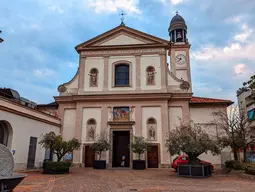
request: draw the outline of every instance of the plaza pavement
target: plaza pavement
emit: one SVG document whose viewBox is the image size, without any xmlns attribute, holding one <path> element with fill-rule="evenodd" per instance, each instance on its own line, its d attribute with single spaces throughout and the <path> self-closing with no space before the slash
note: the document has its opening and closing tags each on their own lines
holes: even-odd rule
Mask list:
<svg viewBox="0 0 255 192">
<path fill-rule="evenodd" d="M 149 169 L 141 171 L 135 170 L 114 170 L 109 169 L 103 170 L 97 170 L 81 168 L 73 168 L 69 174 L 63 175 L 43 175 L 40 171 L 26 172 L 27 176 L 13 192 L 137 192 L 166 192 L 170 191 L 177 192 L 232 192 L 255 192 L 255 180 L 245 179 L 232 175 L 226 175 L 214 174 L 212 177 L 203 179 L 177 177 L 175 172 L 170 169 Z"/>
</svg>

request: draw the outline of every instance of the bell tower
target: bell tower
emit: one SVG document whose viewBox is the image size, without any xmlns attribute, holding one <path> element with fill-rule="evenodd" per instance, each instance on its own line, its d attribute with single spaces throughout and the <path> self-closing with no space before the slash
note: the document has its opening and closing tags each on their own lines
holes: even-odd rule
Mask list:
<svg viewBox="0 0 255 192">
<path fill-rule="evenodd" d="M 187 36 L 187 26 L 184 19 L 176 12 L 176 14 L 172 19 L 169 26 L 168 30 L 170 38 L 169 48 L 168 50 L 168 54 L 170 57 L 170 61 L 171 71 L 177 78 L 185 81 L 189 83 L 190 85 L 190 92 L 192 86 L 191 82 L 190 61 L 189 51 L 191 45 L 189 44 Z"/>
</svg>

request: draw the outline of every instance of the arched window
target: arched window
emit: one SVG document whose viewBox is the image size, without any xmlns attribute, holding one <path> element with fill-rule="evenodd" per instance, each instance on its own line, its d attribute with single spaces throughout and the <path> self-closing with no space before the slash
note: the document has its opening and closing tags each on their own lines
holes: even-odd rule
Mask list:
<svg viewBox="0 0 255 192">
<path fill-rule="evenodd" d="M 98 85 L 98 69 L 94 68 L 93 67 L 90 71 L 89 75 L 90 77 L 90 87 L 97 87 Z"/>
<path fill-rule="evenodd" d="M 96 140 L 95 139 L 96 124 L 96 123 L 95 119 L 89 119 L 87 122 L 87 140 L 92 141 Z"/>
<path fill-rule="evenodd" d="M 148 66 L 146 70 L 147 76 L 147 85 L 155 85 L 155 73 L 156 75 L 155 68 L 153 66 L 149 66 L 149 68 Z"/>
<path fill-rule="evenodd" d="M 10 146 L 11 148 L 12 134 L 12 129 L 10 124 L 8 123 L 10 122 L 4 121 L 0 121 L 0 144 L 2 144 L 9 148 Z"/>
<path fill-rule="evenodd" d="M 115 66 L 115 86 L 128 86 L 130 85 L 129 82 L 130 81 L 129 76 L 129 65 L 125 64 L 119 64 Z"/>
<path fill-rule="evenodd" d="M 155 119 L 151 117 L 151 118 L 148 119 L 147 122 L 148 138 L 150 140 L 157 140 L 157 124 Z"/>
</svg>

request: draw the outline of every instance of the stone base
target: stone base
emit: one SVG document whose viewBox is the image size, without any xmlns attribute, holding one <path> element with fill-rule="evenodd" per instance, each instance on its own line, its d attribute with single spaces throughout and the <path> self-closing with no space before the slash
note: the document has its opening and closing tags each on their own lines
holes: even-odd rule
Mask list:
<svg viewBox="0 0 255 192">
<path fill-rule="evenodd" d="M 171 164 L 159 164 L 159 168 L 171 168 Z"/>
<path fill-rule="evenodd" d="M 83 163 L 72 163 L 72 166 L 70 167 L 79 168 L 84 167 L 86 165 Z"/>
</svg>

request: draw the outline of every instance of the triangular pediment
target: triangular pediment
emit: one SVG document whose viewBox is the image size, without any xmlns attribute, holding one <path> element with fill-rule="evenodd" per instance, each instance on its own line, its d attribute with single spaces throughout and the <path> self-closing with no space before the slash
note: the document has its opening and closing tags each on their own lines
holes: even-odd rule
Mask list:
<svg viewBox="0 0 255 192">
<path fill-rule="evenodd" d="M 118 46 L 139 45 L 143 46 L 150 45 L 163 45 L 167 46 L 168 45 L 168 41 L 142 32 L 125 26 L 119 26 L 115 28 L 95 37 L 75 47 L 78 52 L 83 49 L 97 47 Z"/>
<path fill-rule="evenodd" d="M 142 39 L 130 36 L 130 35 L 123 33 L 119 33 L 121 34 L 115 34 L 117 35 L 111 38 L 112 39 L 107 39 L 104 41 L 94 45 L 95 46 L 101 46 L 118 45 L 126 45 L 143 44 L 154 43 L 156 42 L 145 40 L 146 39 Z"/>
</svg>

